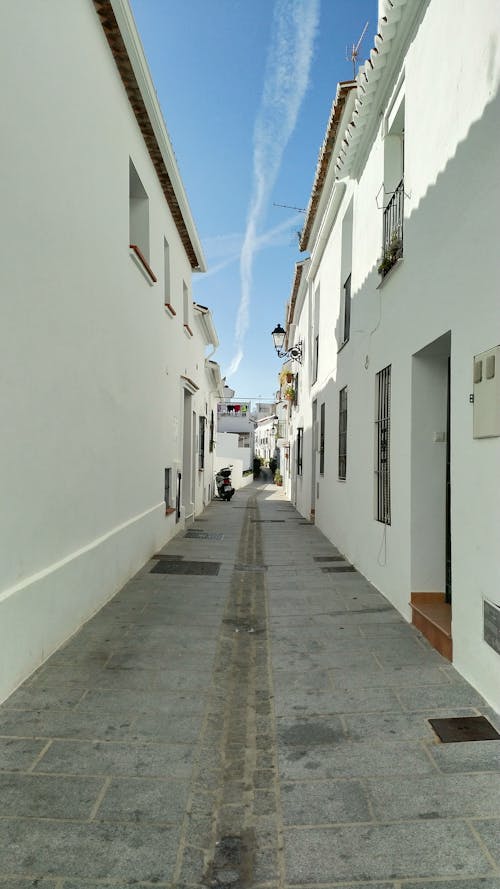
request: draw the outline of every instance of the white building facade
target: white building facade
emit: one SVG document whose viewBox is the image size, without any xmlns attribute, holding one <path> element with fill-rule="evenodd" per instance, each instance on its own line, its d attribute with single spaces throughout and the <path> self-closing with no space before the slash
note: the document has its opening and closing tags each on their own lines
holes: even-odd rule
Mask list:
<svg viewBox="0 0 500 889">
<path fill-rule="evenodd" d="M 373 51 L 354 81 L 339 85 L 320 158 L 300 245 L 311 257 L 297 266 L 287 317 L 288 345 L 303 340 L 304 358 L 299 373 L 298 404 L 291 412 L 291 497 L 296 503 L 408 620 L 412 619 L 496 709 L 500 711 L 500 497 L 500 302 L 497 291 L 500 272 L 496 216 L 500 200 L 500 168 L 495 146 L 500 124 L 500 6 L 493 0 L 457 6 L 450 0 L 381 2 L 381 17 Z"/>
<path fill-rule="evenodd" d="M 1 53 L 2 79 L 5 84 L 2 143 L 2 206 L 8 224 L 3 233 L 0 403 L 2 412 L 0 546 L 0 702 L 110 597 L 140 566 L 193 516 L 211 496 L 217 401 L 222 391 L 219 368 L 206 352 L 218 343 L 208 310 L 192 303 L 192 275 L 205 269 L 204 257 L 128 3 L 124 0 L 59 0 L 45 4 L 11 4 L 2 11 Z"/>
</svg>

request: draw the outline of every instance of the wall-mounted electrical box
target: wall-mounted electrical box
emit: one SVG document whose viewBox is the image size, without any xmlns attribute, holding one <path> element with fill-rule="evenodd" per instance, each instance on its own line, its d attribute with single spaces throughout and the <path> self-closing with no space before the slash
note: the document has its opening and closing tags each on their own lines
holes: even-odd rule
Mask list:
<svg viewBox="0 0 500 889">
<path fill-rule="evenodd" d="M 473 438 L 480 438 L 500 436 L 500 345 L 474 356 L 473 369 Z"/>
</svg>

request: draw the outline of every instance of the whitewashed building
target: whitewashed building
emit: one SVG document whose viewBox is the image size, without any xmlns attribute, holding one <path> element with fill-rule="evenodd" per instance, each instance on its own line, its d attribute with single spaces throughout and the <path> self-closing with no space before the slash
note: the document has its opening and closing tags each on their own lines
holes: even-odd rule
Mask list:
<svg viewBox="0 0 500 889">
<path fill-rule="evenodd" d="M 493 0 L 458 5 L 452 0 L 382 0 L 376 43 L 354 81 L 339 85 L 328 124 L 301 239 L 301 249 L 310 253 L 307 262 L 297 266 L 287 317 L 288 346 L 302 339 L 304 358 L 299 373 L 299 404 L 291 410 L 291 496 L 304 516 L 314 515 L 317 525 L 408 620 L 412 619 L 498 711 L 500 707 L 500 363 L 500 254 L 498 248 L 497 216 L 500 203 L 500 167 L 496 147 L 500 123 L 500 6 Z"/>
<path fill-rule="evenodd" d="M 222 391 L 219 368 L 206 351 L 218 343 L 208 310 L 192 303 L 192 274 L 206 269 L 203 253 L 127 0 L 57 0 L 47 3 L 11 3 L 3 6 L 0 39 L 0 64 L 3 89 L 1 154 L 3 226 L 1 244 L 0 400 L 2 421 L 0 477 L 0 701 L 122 586 L 125 581 L 211 497 L 217 401 Z"/>
</svg>

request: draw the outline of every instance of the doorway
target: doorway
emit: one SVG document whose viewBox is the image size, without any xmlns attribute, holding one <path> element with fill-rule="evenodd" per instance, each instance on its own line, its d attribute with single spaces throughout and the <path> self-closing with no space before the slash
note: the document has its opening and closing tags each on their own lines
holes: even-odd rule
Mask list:
<svg viewBox="0 0 500 889">
<path fill-rule="evenodd" d="M 452 588 L 451 465 L 451 336 L 448 332 L 412 356 L 411 405 L 411 524 L 410 537 L 411 559 L 411 605 L 413 622 L 442 654 L 451 660 L 452 652 L 451 619 Z"/>
</svg>

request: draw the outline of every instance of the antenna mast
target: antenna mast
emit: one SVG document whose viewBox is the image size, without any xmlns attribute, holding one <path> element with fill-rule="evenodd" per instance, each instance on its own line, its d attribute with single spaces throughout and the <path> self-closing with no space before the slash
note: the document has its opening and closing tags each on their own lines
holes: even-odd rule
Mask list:
<svg viewBox="0 0 500 889">
<path fill-rule="evenodd" d="M 361 45 L 369 24 L 368 20 L 357 43 L 358 44 L 352 44 L 350 55 L 348 54 L 349 52 L 348 48 L 346 48 L 346 60 L 352 62 L 353 66 L 353 80 L 356 76 L 356 68 L 358 61 L 359 53 Z"/>
</svg>

